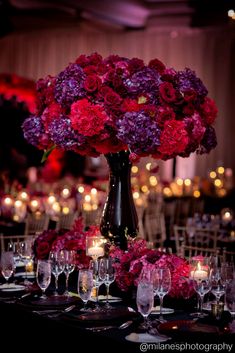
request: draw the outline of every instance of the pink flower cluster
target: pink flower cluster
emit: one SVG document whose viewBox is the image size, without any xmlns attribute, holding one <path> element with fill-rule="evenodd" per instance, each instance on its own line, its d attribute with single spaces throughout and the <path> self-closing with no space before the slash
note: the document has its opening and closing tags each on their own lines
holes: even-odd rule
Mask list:
<svg viewBox="0 0 235 353">
<path fill-rule="evenodd" d="M 66 150 L 71 150 L 83 155 L 97 156 L 102 153 L 106 154 L 129 150 L 131 154 L 131 160 L 137 160 L 141 157 L 150 155 L 157 159 L 167 160 L 178 155 L 185 157 L 189 156 L 191 152 L 207 153 L 216 146 L 216 136 L 213 126 L 217 113 L 217 109 L 213 100 L 207 96 L 208 92 L 201 80 L 196 76 L 195 72 L 187 68 L 181 71 L 166 67 L 159 59 L 153 59 L 146 65 L 141 59 L 135 58 L 131 59 L 114 55 L 104 58 L 96 52 L 88 56 L 84 55 L 79 56 L 74 63 L 69 64 L 64 70 L 54 77 L 49 76 L 38 81 L 37 86 L 38 102 L 36 112 L 24 122 L 23 127 L 25 138 L 32 144 L 41 149 L 49 149 L 53 146 Z"/>
<path fill-rule="evenodd" d="M 145 240 L 129 239 L 127 251 L 120 250 L 117 246 L 112 246 L 110 249 L 110 255 L 115 260 L 114 264 L 116 272 L 116 282 L 121 290 L 126 291 L 138 284 L 142 271 L 152 270 L 156 268 L 167 267 L 170 269 L 171 275 L 171 289 L 169 295 L 173 297 L 179 297 L 188 298 L 195 292 L 189 280 L 189 265 L 186 260 L 173 254 L 166 254 L 158 250 L 148 249 L 147 244 Z"/>
<path fill-rule="evenodd" d="M 60 233 L 53 230 L 46 231 L 39 235 L 36 239 L 33 247 L 36 259 L 47 259 L 51 250 L 58 251 L 63 249 L 68 250 L 76 250 L 76 261 L 78 269 L 84 268 L 88 268 L 91 258 L 86 255 L 86 236 L 95 236 L 98 234 L 100 234 L 98 226 L 91 226 L 88 231 L 84 231 L 84 227 L 82 218 L 78 218 L 75 222 L 73 226 L 72 230 L 65 233 Z"/>
</svg>

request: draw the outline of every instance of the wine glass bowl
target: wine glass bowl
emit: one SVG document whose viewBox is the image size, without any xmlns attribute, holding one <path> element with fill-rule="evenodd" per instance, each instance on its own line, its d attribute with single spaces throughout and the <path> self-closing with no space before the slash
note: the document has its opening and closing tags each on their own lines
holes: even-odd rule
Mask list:
<svg viewBox="0 0 235 353">
<path fill-rule="evenodd" d="M 150 282 L 144 281 L 140 281 L 138 285 L 137 290 L 136 302 L 138 310 L 143 317 L 144 319 L 144 323 L 141 328 L 148 329 L 149 325 L 147 319 L 152 310 L 154 302 L 154 297 L 153 286 Z"/>
<path fill-rule="evenodd" d="M 14 273 L 15 267 L 14 259 L 12 251 L 5 251 L 7 252 L 2 252 L 1 257 L 1 272 L 6 281 L 7 284 L 9 284 L 9 280 L 13 273 Z"/>
<path fill-rule="evenodd" d="M 83 311 L 88 311 L 88 309 L 86 307 L 88 301 L 90 300 L 93 286 L 93 271 L 91 270 L 79 270 L 78 283 L 78 293 L 84 304 L 84 308 L 80 310 Z"/>
<path fill-rule="evenodd" d="M 38 260 L 36 273 L 36 277 L 37 283 L 40 288 L 41 289 L 43 294 L 42 293 L 41 299 L 47 299 L 47 297 L 45 294 L 45 292 L 49 285 L 51 281 L 51 270 L 52 270 L 51 266 L 51 262 L 46 260 Z"/>
<path fill-rule="evenodd" d="M 169 268 L 165 267 L 163 268 L 158 268 L 153 271 L 152 276 L 153 287 L 154 295 L 158 295 L 160 300 L 160 311 L 159 320 L 160 322 L 164 322 L 162 310 L 163 306 L 163 300 L 166 294 L 168 294 L 171 288 L 171 274 Z"/>
</svg>

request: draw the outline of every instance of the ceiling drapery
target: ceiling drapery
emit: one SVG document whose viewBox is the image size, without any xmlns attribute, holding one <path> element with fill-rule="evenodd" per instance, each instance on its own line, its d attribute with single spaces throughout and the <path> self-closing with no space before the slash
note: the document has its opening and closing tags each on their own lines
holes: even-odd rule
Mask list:
<svg viewBox="0 0 235 353">
<path fill-rule="evenodd" d="M 33 79 L 37 79 L 48 74 L 55 75 L 82 53 L 87 54 L 96 51 L 105 56 L 112 54 L 117 54 L 129 57 L 140 57 L 146 62 L 153 58 L 157 57 L 169 66 L 178 69 L 189 67 L 195 70 L 197 74 L 203 81 L 208 88 L 210 96 L 216 101 L 219 111 L 216 127 L 218 142 L 218 147 L 208 155 L 192 157 L 183 163 L 186 176 L 190 176 L 194 169 L 197 175 L 205 176 L 209 169 L 217 167 L 217 162 L 221 161 L 226 167 L 232 167 L 235 171 L 235 159 L 232 154 L 235 149 L 235 140 L 233 136 L 235 129 L 235 120 L 233 116 L 233 100 L 235 96 L 235 34 L 231 31 L 222 31 L 218 29 L 200 29 L 178 28 L 177 31 L 165 28 L 153 29 L 142 31 L 105 31 L 78 27 L 72 28 L 43 30 L 26 33 L 12 34 L 0 40 L 1 53 L 0 58 L 0 72 L 15 73 L 19 75 Z M 179 167 L 181 161 L 177 161 Z"/>
</svg>

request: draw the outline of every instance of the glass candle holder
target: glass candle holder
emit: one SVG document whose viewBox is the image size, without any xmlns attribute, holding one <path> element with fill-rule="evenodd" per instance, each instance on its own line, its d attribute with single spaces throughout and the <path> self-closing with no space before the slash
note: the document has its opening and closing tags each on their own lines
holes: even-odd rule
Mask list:
<svg viewBox="0 0 235 353">
<path fill-rule="evenodd" d="M 95 260 L 96 260 L 100 257 L 104 256 L 105 250 L 104 252 L 104 247 L 105 241 L 104 237 L 100 236 L 90 236 L 86 237 L 86 255 L 91 257 Z"/>
</svg>

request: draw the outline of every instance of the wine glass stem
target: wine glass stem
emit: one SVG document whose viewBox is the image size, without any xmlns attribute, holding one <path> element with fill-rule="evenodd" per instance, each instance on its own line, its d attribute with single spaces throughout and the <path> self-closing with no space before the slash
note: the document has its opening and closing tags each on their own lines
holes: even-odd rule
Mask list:
<svg viewBox="0 0 235 353">
<path fill-rule="evenodd" d="M 56 275 L 55 278 L 55 290 L 57 296 L 58 293 L 58 275 Z"/>
<path fill-rule="evenodd" d="M 202 315 L 203 311 L 203 303 L 204 295 L 199 295 L 199 304 L 200 312 Z"/>
<path fill-rule="evenodd" d="M 96 307 L 99 307 L 98 300 L 98 298 L 99 286 L 96 286 Z"/>
<path fill-rule="evenodd" d="M 111 285 L 107 284 L 106 287 L 106 304 L 108 307 L 109 303 L 109 286 Z"/>
<path fill-rule="evenodd" d="M 69 273 L 66 273 L 66 294 L 68 294 L 69 284 Z"/>
<path fill-rule="evenodd" d="M 160 299 L 160 312 L 159 319 L 162 320 L 163 318 L 162 312 L 163 302 L 163 298 L 165 297 L 161 296 L 159 297 Z"/>
</svg>

